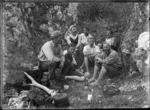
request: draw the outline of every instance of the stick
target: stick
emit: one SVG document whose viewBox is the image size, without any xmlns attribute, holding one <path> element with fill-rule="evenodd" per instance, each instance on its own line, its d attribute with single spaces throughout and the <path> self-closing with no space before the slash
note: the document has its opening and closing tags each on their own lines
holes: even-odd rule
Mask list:
<svg viewBox="0 0 150 110">
<path fill-rule="evenodd" d="M 32 83 L 28 85 L 39 87 L 37 88 L 39 88 L 43 90 L 49 94 L 50 96 L 51 94 L 51 97 L 55 96 L 57 92 L 58 91 L 52 90 L 50 89 L 45 86 L 42 85 L 38 83 L 29 75 L 25 72 L 23 73 L 30 79 Z"/>
</svg>

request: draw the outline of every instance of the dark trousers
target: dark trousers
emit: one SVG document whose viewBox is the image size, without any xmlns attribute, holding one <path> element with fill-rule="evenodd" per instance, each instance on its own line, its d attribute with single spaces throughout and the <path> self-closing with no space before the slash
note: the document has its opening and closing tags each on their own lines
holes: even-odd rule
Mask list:
<svg viewBox="0 0 150 110">
<path fill-rule="evenodd" d="M 60 62 L 56 62 L 44 61 L 39 61 L 39 67 L 41 71 L 45 72 L 49 72 L 49 80 L 55 80 L 56 78 L 56 74 L 55 70 L 59 68 Z M 67 63 L 67 59 L 64 64 L 64 67 L 62 68 L 60 73 L 58 74 L 63 75 L 67 75 L 71 74 L 71 72 L 75 71 L 75 69 L 72 64 L 71 65 L 68 61 Z"/>
<path fill-rule="evenodd" d="M 56 62 L 44 61 L 39 61 L 39 66 L 40 70 L 44 72 L 48 72 L 49 74 L 49 80 L 52 80 L 56 78 L 55 70 L 58 68 L 59 68 L 60 62 Z"/>
</svg>

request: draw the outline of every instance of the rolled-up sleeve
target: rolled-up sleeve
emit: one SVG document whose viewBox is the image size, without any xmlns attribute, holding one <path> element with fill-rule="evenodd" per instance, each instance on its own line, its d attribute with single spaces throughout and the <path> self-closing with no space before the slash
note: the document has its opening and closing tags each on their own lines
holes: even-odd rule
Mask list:
<svg viewBox="0 0 150 110">
<path fill-rule="evenodd" d="M 51 61 L 53 59 L 54 55 L 52 49 L 52 47 L 48 48 L 42 48 L 42 50 L 45 55 L 47 59 Z"/>
<path fill-rule="evenodd" d="M 86 55 L 88 55 L 88 47 L 86 46 L 84 46 L 83 50 L 83 54 Z"/>
</svg>

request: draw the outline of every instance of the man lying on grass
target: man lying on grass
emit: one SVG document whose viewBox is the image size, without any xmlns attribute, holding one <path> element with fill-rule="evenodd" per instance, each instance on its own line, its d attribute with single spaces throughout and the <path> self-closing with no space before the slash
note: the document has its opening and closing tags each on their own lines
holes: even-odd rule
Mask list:
<svg viewBox="0 0 150 110">
<path fill-rule="evenodd" d="M 112 47 L 107 43 L 104 43 L 103 46 L 103 50 L 107 55 L 108 56 L 104 59 L 100 58 L 102 57 L 97 57 L 95 58 L 96 62 L 95 60 L 94 74 L 92 78 L 87 82 L 89 82 L 91 86 L 99 85 L 99 84 L 102 80 L 104 75 L 108 75 L 109 77 L 113 77 L 122 73 L 121 72 L 122 65 L 120 57 L 116 51 L 110 48 Z M 100 70 L 99 74 L 96 73 L 98 73 L 98 72 Z M 98 75 L 98 79 L 97 76 L 97 75 Z"/>
</svg>

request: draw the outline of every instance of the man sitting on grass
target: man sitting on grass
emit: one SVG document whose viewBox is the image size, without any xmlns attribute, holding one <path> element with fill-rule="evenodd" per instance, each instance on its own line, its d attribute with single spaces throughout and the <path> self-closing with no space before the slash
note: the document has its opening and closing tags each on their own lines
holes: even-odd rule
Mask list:
<svg viewBox="0 0 150 110">
<path fill-rule="evenodd" d="M 90 74 L 89 69 L 89 64 L 91 68 L 92 65 L 94 68 L 94 63 L 95 61 L 94 60 L 96 55 L 100 52 L 99 47 L 94 44 L 94 39 L 92 36 L 88 38 L 88 45 L 85 46 L 83 50 L 84 58 L 84 63 L 86 70 L 86 72 Z"/>
<path fill-rule="evenodd" d="M 87 75 L 85 76 L 82 75 L 84 74 L 78 71 L 76 71 L 76 66 L 77 64 L 74 56 L 76 47 L 77 46 L 73 43 L 72 42 L 69 46 L 69 50 L 68 48 L 67 53 L 66 51 L 64 57 L 65 55 L 65 62 L 68 63 L 67 68 L 69 68 L 64 71 L 62 71 L 62 75 L 66 76 L 65 77 L 65 79 L 72 79 L 76 80 L 81 81 L 85 80 L 85 77 L 89 75 L 85 74 Z"/>
<path fill-rule="evenodd" d="M 122 73 L 121 72 L 122 65 L 120 57 L 117 52 L 110 48 L 112 47 L 107 43 L 104 43 L 103 46 L 103 50 L 107 55 L 108 56 L 104 59 L 100 58 L 101 57 L 97 57 L 95 58 L 96 62 L 95 60 L 94 74 L 92 78 L 87 82 L 89 82 L 91 86 L 99 85 L 99 83 L 102 79 L 104 75 L 109 75 L 107 76 L 113 77 Z M 100 74 L 99 72 L 98 77 L 97 79 L 97 74 L 99 70 L 100 68 Z"/>
</svg>

